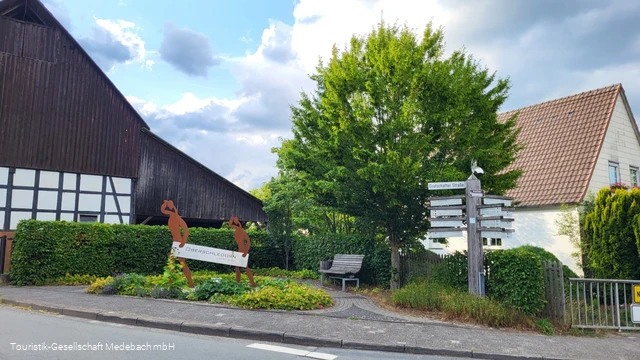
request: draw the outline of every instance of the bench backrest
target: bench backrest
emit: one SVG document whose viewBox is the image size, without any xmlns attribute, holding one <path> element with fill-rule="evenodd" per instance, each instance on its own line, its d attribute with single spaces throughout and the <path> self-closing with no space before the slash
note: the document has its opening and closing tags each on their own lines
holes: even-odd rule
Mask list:
<svg viewBox="0 0 640 360">
<path fill-rule="evenodd" d="M 343 271 L 347 273 L 357 273 L 361 268 L 364 256 L 364 255 L 337 254 L 336 254 L 334 257 L 331 268 L 331 270 L 336 270 Z"/>
</svg>

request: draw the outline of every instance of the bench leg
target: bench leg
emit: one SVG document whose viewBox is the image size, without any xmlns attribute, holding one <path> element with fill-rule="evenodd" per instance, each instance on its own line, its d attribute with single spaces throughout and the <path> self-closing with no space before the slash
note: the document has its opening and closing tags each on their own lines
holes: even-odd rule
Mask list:
<svg viewBox="0 0 640 360">
<path fill-rule="evenodd" d="M 321 273 L 321 286 L 323 286 L 323 283 L 325 274 L 323 273 Z"/>
<path fill-rule="evenodd" d="M 343 278 L 342 281 L 342 290 L 344 293 L 345 289 L 345 285 L 346 279 Z"/>
</svg>

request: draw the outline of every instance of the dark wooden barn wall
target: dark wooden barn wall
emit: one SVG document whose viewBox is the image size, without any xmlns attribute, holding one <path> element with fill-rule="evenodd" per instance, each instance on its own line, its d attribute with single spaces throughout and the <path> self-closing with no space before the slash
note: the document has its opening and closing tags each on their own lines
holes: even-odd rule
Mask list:
<svg viewBox="0 0 640 360">
<path fill-rule="evenodd" d="M 140 175 L 135 188 L 136 201 L 135 206 L 135 212 L 137 216 L 165 216 L 159 211 L 164 199 L 173 200 L 183 218 L 227 221 L 231 216 L 237 216 L 240 221 L 267 221 L 266 215 L 263 211 L 261 202 L 249 195 L 239 188 L 188 159 L 153 135 L 143 131 L 141 140 Z"/>
<path fill-rule="evenodd" d="M 137 178 L 140 128 L 145 124 L 93 64 L 60 29 L 15 20 L 0 16 L 0 165 Z"/>
</svg>

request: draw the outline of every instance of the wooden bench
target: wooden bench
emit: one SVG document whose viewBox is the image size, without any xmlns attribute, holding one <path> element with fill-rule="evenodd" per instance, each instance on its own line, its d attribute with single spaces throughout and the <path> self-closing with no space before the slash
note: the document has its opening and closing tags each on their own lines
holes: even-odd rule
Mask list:
<svg viewBox="0 0 640 360">
<path fill-rule="evenodd" d="M 321 287 L 323 284 L 325 275 L 332 279 L 338 279 L 342 280 L 342 291 L 345 291 L 345 281 L 356 281 L 356 286 L 359 287 L 359 278 L 355 278 L 355 274 L 359 272 L 362 266 L 364 255 L 336 254 L 332 261 L 323 261 L 320 263 L 321 283 Z"/>
</svg>

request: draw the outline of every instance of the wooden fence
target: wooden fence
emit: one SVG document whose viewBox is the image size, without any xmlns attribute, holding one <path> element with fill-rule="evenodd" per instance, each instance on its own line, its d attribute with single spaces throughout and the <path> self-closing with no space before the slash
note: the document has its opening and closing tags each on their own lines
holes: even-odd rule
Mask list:
<svg viewBox="0 0 640 360">
<path fill-rule="evenodd" d="M 543 311 L 544 315 L 550 318 L 561 319 L 565 318 L 566 308 L 566 300 L 564 278 L 562 263 L 558 262 L 544 261 L 543 266 L 545 297 L 546 303 Z"/>
<path fill-rule="evenodd" d="M 406 253 L 400 255 L 400 274 L 399 278 L 401 287 L 405 286 L 411 281 L 417 279 L 431 279 L 433 268 L 442 263 L 443 260 L 449 256 L 448 254 L 444 255 L 430 253 L 422 254 Z"/>
</svg>

